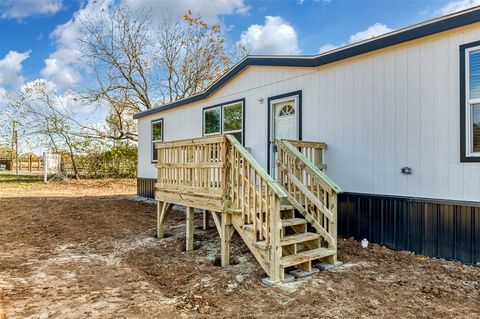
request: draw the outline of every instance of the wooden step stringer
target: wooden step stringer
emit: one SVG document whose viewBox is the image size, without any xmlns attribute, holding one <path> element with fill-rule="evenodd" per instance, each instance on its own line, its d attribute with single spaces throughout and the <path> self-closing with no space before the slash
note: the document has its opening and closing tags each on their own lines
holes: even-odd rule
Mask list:
<svg viewBox="0 0 480 319">
<path fill-rule="evenodd" d="M 243 227 L 243 222 L 241 216 L 236 214 L 232 214 L 232 223 L 238 233 L 252 253 L 259 263 L 260 265 L 267 274 L 270 275 L 270 264 L 268 256 L 268 249 L 262 249 L 258 246 L 255 245 L 256 241 L 255 234 L 251 231 L 249 231 Z"/>
<path fill-rule="evenodd" d="M 284 279 L 284 268 L 293 267 L 306 271 L 311 271 L 312 267 L 312 261 L 330 256 L 337 252 L 320 246 L 320 240 L 323 234 L 321 232 L 315 233 L 308 233 L 306 225 L 309 224 L 316 228 L 315 225 L 306 218 L 295 217 L 295 207 L 288 205 L 282 205 L 280 212 L 282 224 L 278 246 L 282 248 L 278 266 L 281 271 L 281 279 Z M 257 235 L 253 230 L 252 224 L 245 224 L 242 215 L 235 209 L 231 214 L 232 224 L 255 257 L 265 272 L 270 276 L 271 268 L 270 251 L 272 245 L 266 245 L 264 241 L 257 240 Z M 297 245 L 304 245 L 306 250 L 297 253 Z M 288 235 L 285 234 L 285 230 L 288 226 L 294 234 Z M 268 231 L 264 228 L 263 231 Z"/>
</svg>

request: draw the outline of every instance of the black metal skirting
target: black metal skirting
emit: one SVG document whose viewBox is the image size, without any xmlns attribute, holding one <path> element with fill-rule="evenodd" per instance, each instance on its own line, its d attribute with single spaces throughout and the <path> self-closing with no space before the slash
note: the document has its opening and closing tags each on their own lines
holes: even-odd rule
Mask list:
<svg viewBox="0 0 480 319">
<path fill-rule="evenodd" d="M 140 196 L 154 199 L 155 197 L 154 192 L 156 179 L 152 178 L 137 178 L 137 195 Z"/>
<path fill-rule="evenodd" d="M 372 242 L 380 244 L 396 250 L 405 250 L 428 256 L 460 261 L 467 264 L 480 265 L 480 203 L 449 201 L 364 194 L 345 193 L 340 195 L 338 206 L 338 235 L 344 237 L 353 237 L 359 240 L 365 238 Z"/>
</svg>

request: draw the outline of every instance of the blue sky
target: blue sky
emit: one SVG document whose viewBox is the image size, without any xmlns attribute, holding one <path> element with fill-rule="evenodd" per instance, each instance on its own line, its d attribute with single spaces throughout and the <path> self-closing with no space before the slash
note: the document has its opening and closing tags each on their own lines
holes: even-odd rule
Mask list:
<svg viewBox="0 0 480 319">
<path fill-rule="evenodd" d="M 204 16 L 209 22 L 218 22 L 223 25 L 228 46 L 232 46 L 239 42 L 246 46 L 252 53 L 269 54 L 312 54 L 403 27 L 438 16 L 479 4 L 480 0 L 449 0 L 427 1 L 422 0 L 394 1 L 287 0 L 267 1 L 233 0 L 185 0 L 177 2 L 170 0 L 117 0 L 136 6 L 145 5 L 152 8 L 152 16 L 167 11 L 177 15 L 189 9 Z M 75 15 L 87 14 L 109 4 L 112 0 L 78 1 L 72 0 L 2 0 L 0 4 L 0 92 L 17 88 L 26 82 L 39 78 L 44 78 L 56 84 L 59 89 L 68 88 L 83 87 L 88 79 L 82 71 L 78 61 L 81 54 L 76 46 L 79 27 L 78 19 L 74 19 Z"/>
</svg>

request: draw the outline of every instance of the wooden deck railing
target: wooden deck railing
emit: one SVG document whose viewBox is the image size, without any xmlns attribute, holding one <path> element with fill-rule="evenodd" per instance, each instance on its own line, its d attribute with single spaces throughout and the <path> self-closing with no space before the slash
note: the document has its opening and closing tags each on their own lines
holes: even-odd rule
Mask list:
<svg viewBox="0 0 480 319">
<path fill-rule="evenodd" d="M 298 150 L 299 142 L 295 143 L 285 140 L 276 141 L 278 152 L 277 164 L 279 173 L 279 181 L 286 189 L 288 193 L 290 201 L 295 207 L 312 225 L 328 244 L 328 248 L 332 249 L 336 249 L 337 228 L 337 195 L 342 190 L 312 162 L 303 154 Z M 307 142 L 303 142 L 302 147 L 308 149 Z"/>
<path fill-rule="evenodd" d="M 293 140 L 289 140 L 290 144 L 297 148 L 301 154 L 302 154 L 311 162 L 317 167 L 322 170 L 322 171 L 326 169 L 326 165 L 324 163 L 324 154 L 327 149 L 327 144 L 320 142 Z"/>
<path fill-rule="evenodd" d="M 230 142 L 228 157 L 229 167 L 229 177 L 228 181 L 231 203 L 230 208 L 234 210 L 238 210 L 242 215 L 245 224 L 253 224 L 253 233 L 258 234 L 257 241 L 265 241 L 266 245 L 270 245 L 271 241 L 270 235 L 277 231 L 280 231 L 278 224 L 280 220 L 280 208 L 281 200 L 289 196 L 278 184 L 260 165 L 242 145 L 232 135 L 227 135 L 227 138 Z"/>
<path fill-rule="evenodd" d="M 225 171 L 227 148 L 226 140 L 224 136 L 216 136 L 170 142 L 163 142 L 156 145 L 158 153 L 157 173 L 158 179 L 156 186 L 157 191 L 156 194 L 157 200 L 171 203 L 184 204 L 190 204 L 189 206 L 198 208 L 223 210 L 226 198 L 226 175 Z"/>
<path fill-rule="evenodd" d="M 262 241 L 264 248 L 268 249 L 269 253 L 263 258 L 254 253 L 257 259 L 273 281 L 277 281 L 283 279 L 283 270 L 280 265 L 280 259 L 282 256 L 282 248 L 280 244 L 282 225 L 280 213 L 280 207 L 282 200 L 287 198 L 288 194 L 282 188 L 260 165 L 242 145 L 231 135 L 226 135 L 229 142 L 228 163 L 229 177 L 228 181 L 229 195 L 231 201 L 229 210 L 233 212 L 236 210 L 242 214 L 242 224 L 252 226 L 250 233 L 254 236 L 252 244 L 258 244 Z"/>
</svg>

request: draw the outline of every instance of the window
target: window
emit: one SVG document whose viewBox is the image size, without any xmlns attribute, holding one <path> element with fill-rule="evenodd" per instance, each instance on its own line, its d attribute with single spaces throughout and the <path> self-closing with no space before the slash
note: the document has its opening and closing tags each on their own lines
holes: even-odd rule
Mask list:
<svg viewBox="0 0 480 319">
<path fill-rule="evenodd" d="M 214 134 L 218 134 L 222 131 L 220 130 L 221 118 L 221 113 L 220 106 L 216 107 L 204 110 L 204 134 L 207 135 Z"/>
<path fill-rule="evenodd" d="M 223 106 L 223 134 L 230 134 L 236 137 L 236 138 L 241 144 L 243 140 L 242 132 L 243 124 L 243 103 L 232 104 Z"/>
<path fill-rule="evenodd" d="M 462 78 L 464 81 L 461 92 L 462 96 L 461 114 L 462 126 L 462 161 L 480 161 L 480 46 L 477 42 L 476 45 L 466 45 L 461 47 Z"/>
<path fill-rule="evenodd" d="M 283 106 L 279 113 L 279 116 L 283 116 L 294 115 L 295 113 L 295 109 L 292 105 L 288 104 L 284 106 Z"/>
<path fill-rule="evenodd" d="M 244 134 L 243 131 L 243 115 L 244 101 L 242 100 L 206 108 L 203 111 L 203 132 L 205 136 L 216 134 L 230 134 L 237 138 L 239 142 L 243 143 Z"/>
<path fill-rule="evenodd" d="M 480 104 L 476 102 L 476 104 L 471 105 L 472 115 L 471 113 L 472 123 L 472 152 L 475 153 L 480 153 Z"/>
<path fill-rule="evenodd" d="M 151 130 L 152 150 L 152 161 L 157 161 L 158 159 L 158 153 L 156 150 L 155 146 L 155 142 L 162 142 L 163 140 L 163 119 L 158 119 L 160 120 L 155 120 L 151 122 Z"/>
</svg>

